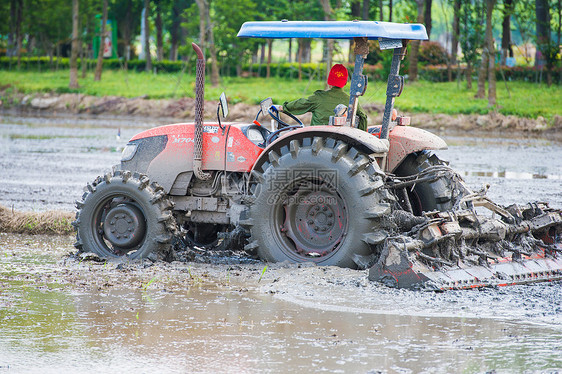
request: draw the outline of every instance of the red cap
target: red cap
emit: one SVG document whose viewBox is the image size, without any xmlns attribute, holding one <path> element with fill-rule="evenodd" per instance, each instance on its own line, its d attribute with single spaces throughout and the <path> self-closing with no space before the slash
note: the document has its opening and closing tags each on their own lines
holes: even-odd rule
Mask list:
<svg viewBox="0 0 562 374">
<path fill-rule="evenodd" d="M 331 69 L 327 81 L 328 85 L 339 87 L 344 87 L 347 83 L 348 76 L 348 72 L 345 66 L 341 64 L 335 64 Z"/>
</svg>

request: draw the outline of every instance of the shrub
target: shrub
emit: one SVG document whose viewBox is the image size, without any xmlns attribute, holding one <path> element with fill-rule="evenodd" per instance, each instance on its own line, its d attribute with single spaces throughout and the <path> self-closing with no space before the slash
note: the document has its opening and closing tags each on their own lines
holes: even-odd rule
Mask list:
<svg viewBox="0 0 562 374">
<path fill-rule="evenodd" d="M 419 53 L 419 60 L 422 64 L 437 65 L 442 64 L 446 64 L 448 55 L 445 49 L 439 42 L 431 41 L 425 41 L 421 43 Z"/>
</svg>

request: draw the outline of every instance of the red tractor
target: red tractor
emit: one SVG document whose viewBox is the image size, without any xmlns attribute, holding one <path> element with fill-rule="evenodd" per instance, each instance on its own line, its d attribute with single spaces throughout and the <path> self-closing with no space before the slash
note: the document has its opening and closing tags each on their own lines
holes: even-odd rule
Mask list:
<svg viewBox="0 0 562 374">
<path fill-rule="evenodd" d="M 404 82 L 399 73 L 400 62 L 405 56 L 407 41 L 428 39 L 424 25 L 363 21 L 341 22 L 245 22 L 237 36 L 264 38 L 327 38 L 354 39 L 356 56 L 348 108 L 337 108 L 331 126 L 306 126 L 293 115 L 289 123 L 281 117 L 270 99 L 263 100 L 254 123 L 220 123 L 228 114 L 227 98 L 221 94 L 216 123 L 203 123 L 204 58 L 197 45 L 196 110 L 195 122 L 158 127 L 139 133 L 130 140 L 123 152 L 121 164 L 109 173 L 88 184 L 81 201 L 77 203 L 77 248 L 104 257 L 142 258 L 151 254 L 165 257 L 170 253 L 175 237 L 190 246 L 208 249 L 244 242 L 246 251 L 270 262 L 308 262 L 354 268 L 371 268 L 370 278 L 393 286 L 412 287 L 429 284 L 440 289 L 557 279 L 562 277 L 562 262 L 557 256 L 562 225 L 562 215 L 545 204 L 503 208 L 492 203 L 483 194 L 470 192 L 456 173 L 430 151 L 447 148 L 445 142 L 429 132 L 409 126 L 407 117 L 392 118 L 394 99 L 401 94 Z M 362 73 L 369 39 L 377 39 L 381 49 L 393 49 L 392 66 L 388 80 L 386 104 L 382 124 L 363 131 L 356 128 L 357 99 L 366 91 L 367 79 Z M 474 211 L 477 206 L 487 207 L 501 218 L 483 218 Z M 529 270 L 519 270 L 519 259 L 539 264 Z M 260 114 L 271 117 L 274 124 L 271 129 L 259 122 Z M 464 271 L 469 268 L 489 271 L 474 276 Z M 494 266 L 505 263 L 512 267 L 495 271 Z M 522 237 L 528 245 L 521 249 Z M 347 111 L 345 118 L 336 114 Z"/>
</svg>

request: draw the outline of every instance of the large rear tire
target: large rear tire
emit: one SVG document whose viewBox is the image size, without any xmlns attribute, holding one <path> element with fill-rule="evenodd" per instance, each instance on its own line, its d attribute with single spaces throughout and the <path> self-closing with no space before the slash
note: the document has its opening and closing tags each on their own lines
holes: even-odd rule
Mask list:
<svg viewBox="0 0 562 374">
<path fill-rule="evenodd" d="M 439 177 L 436 181 L 419 183 L 415 184 L 413 190 L 407 187 L 407 192 L 411 207 L 414 214 L 419 216 L 428 211 L 445 211 L 452 210 L 459 193 L 459 186 L 455 186 L 456 182 L 452 176 L 452 172 Z M 407 177 L 415 175 L 428 170 L 433 167 L 447 167 L 446 163 L 438 158 L 436 155 L 426 151 L 409 154 L 394 172 L 397 177 Z"/>
<path fill-rule="evenodd" d="M 115 258 L 124 257 L 130 259 L 144 258 L 153 253 L 161 258 L 165 258 L 171 249 L 171 243 L 173 235 L 176 231 L 175 220 L 171 212 L 173 205 L 167 198 L 162 188 L 155 183 L 150 183 L 147 176 L 127 171 L 114 171 L 96 179 L 92 184 L 88 184 L 81 201 L 77 203 L 78 213 L 74 225 L 77 229 L 77 241 L 75 245 L 80 251 L 93 253 L 105 258 Z"/>
<path fill-rule="evenodd" d="M 257 251 L 258 257 L 271 262 L 313 262 L 319 265 L 332 265 L 351 268 L 365 267 L 372 256 L 372 245 L 386 237 L 377 232 L 382 220 L 391 213 L 391 205 L 387 202 L 392 198 L 384 187 L 383 174 L 375 163 L 368 157 L 343 142 L 328 138 L 315 137 L 291 140 L 290 145 L 269 152 L 269 161 L 262 165 L 261 171 L 254 171 L 253 201 L 247 210 L 247 219 L 240 223 L 249 228 L 251 235 L 246 251 Z"/>
</svg>

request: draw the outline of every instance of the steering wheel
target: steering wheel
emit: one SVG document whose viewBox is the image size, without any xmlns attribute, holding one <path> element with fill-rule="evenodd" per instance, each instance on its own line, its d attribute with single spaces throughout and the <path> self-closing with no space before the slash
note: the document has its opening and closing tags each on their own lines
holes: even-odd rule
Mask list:
<svg viewBox="0 0 562 374">
<path fill-rule="evenodd" d="M 292 114 L 287 112 L 283 112 L 285 114 L 295 121 L 298 125 L 290 125 L 281 119 L 279 113 L 278 109 L 274 106 L 271 106 L 268 110 L 268 114 L 276 121 L 278 122 L 279 130 L 275 131 L 272 135 L 277 132 L 282 129 L 286 129 L 290 127 L 293 128 L 304 127 L 302 121 Z"/>
</svg>

